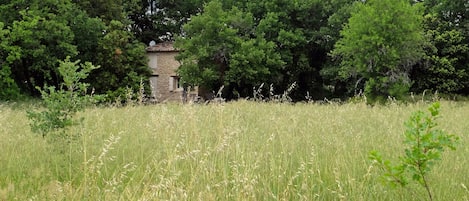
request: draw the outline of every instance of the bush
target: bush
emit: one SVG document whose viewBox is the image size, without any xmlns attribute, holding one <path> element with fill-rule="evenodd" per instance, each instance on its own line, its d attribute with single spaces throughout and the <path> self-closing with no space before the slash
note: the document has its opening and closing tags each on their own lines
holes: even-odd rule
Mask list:
<svg viewBox="0 0 469 201">
<path fill-rule="evenodd" d="M 41 134 L 44 138 L 48 133 L 56 133 L 56 137 L 66 138 L 67 140 L 74 136 L 66 136 L 64 130 L 68 127 L 78 124 L 81 121 L 74 118 L 76 113 L 83 110 L 85 106 L 93 102 L 93 98 L 91 95 L 87 95 L 87 90 L 88 84 L 79 82 L 87 77 L 91 70 L 98 68 L 87 61 L 85 64 L 78 65 L 79 61 L 71 62 L 68 56 L 65 61 L 61 62 L 60 61 L 59 72 L 63 79 L 62 85 L 58 90 L 53 86 L 46 86 L 42 89 L 37 87 L 40 92 L 44 104 L 45 110 L 41 111 L 28 111 L 27 115 L 31 122 L 31 127 L 33 132 Z"/>
<path fill-rule="evenodd" d="M 392 186 L 397 186 L 406 187 L 410 179 L 417 182 L 424 187 L 430 200 L 433 200 L 433 198 L 427 176 L 435 162 L 441 159 L 441 155 L 445 148 L 455 150 L 455 145 L 459 138 L 440 129 L 436 129 L 437 123 L 435 122 L 439 114 L 440 102 L 435 102 L 428 108 L 429 114 L 427 115 L 421 111 L 414 112 L 405 124 L 407 128 L 405 132 L 405 139 L 404 143 L 408 146 L 405 150 L 405 155 L 400 158 L 400 164 L 393 166 L 390 161 L 384 160 L 379 152 L 373 150 L 370 154 L 370 159 L 381 167 L 385 172 L 383 176 L 386 182 Z"/>
</svg>

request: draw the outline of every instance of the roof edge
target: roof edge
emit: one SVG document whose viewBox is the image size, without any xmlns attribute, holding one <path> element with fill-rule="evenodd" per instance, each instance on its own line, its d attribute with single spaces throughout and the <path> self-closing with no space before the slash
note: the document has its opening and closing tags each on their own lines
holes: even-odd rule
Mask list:
<svg viewBox="0 0 469 201">
<path fill-rule="evenodd" d="M 155 44 L 146 48 L 146 51 L 149 52 L 177 52 L 181 51 L 174 47 L 174 42 L 172 41 L 166 41 L 168 42 L 163 42 Z"/>
</svg>

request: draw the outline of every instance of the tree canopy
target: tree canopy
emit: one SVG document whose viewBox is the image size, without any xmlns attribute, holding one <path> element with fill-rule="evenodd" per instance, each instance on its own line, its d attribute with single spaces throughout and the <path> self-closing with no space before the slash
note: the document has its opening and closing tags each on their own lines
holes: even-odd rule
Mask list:
<svg viewBox="0 0 469 201">
<path fill-rule="evenodd" d="M 110 5 L 112 8 L 90 6 L 85 8 L 97 10 L 84 10 L 79 6 L 90 5 L 83 1 L 78 5 L 69 0 L 61 1 L 54 1 L 48 0 L 44 1 L 34 0 L 27 4 L 22 1 L 14 0 L 0 6 L 0 13 L 10 13 L 10 15 L 1 15 L 0 21 L 5 23 L 2 30 L 2 46 L 1 51 L 2 77 L 6 76 L 10 78 L 5 80 L 2 85 L 7 85 L 5 91 L 11 91 L 17 87 L 21 88 L 22 93 L 36 96 L 40 94 L 36 87 L 51 86 L 57 87 L 62 79 L 58 71 L 59 61 L 63 61 L 67 56 L 84 61 L 88 61 L 100 66 L 107 71 L 105 75 L 113 75 L 108 77 L 101 77 L 104 75 L 96 73 L 89 83 L 96 88 L 98 93 L 108 94 L 112 98 L 124 93 L 115 95 L 118 89 L 137 86 L 141 79 L 147 79 L 149 75 L 147 68 L 141 70 L 146 64 L 144 45 L 136 40 L 131 31 L 122 27 L 130 23 L 125 18 L 121 6 L 116 4 Z M 114 49 L 105 47 L 115 41 L 111 38 L 119 38 L 121 46 L 114 47 L 123 49 L 125 58 L 117 64 L 108 62 L 113 58 Z M 119 37 L 115 37 L 114 22 L 122 23 Z M 112 80 L 112 77 L 119 77 L 120 81 Z M 102 82 L 114 83 L 118 84 L 102 84 Z M 127 79 L 129 75 L 133 79 Z M 16 81 L 11 83 L 10 79 Z M 98 16 L 96 13 L 103 14 Z M 100 12 L 104 10 L 109 12 Z"/>
<path fill-rule="evenodd" d="M 340 73 L 343 78 L 347 78 L 352 77 L 359 80 L 364 79 L 365 85 L 365 92 L 371 99 L 375 98 L 400 97 L 406 94 L 411 84 L 409 73 L 414 65 L 423 57 L 423 46 L 425 42 L 422 25 L 422 14 L 420 10 L 419 4 L 411 5 L 407 0 L 370 0 L 365 3 L 357 2 L 347 24 L 341 32 L 342 38 L 337 42 L 332 55 L 340 59 Z"/>
<path fill-rule="evenodd" d="M 26 95 L 38 96 L 39 92 L 35 87 L 58 86 L 62 79 L 58 71 L 59 62 L 69 56 L 74 60 L 88 61 L 102 67 L 92 73 L 87 80 L 97 93 L 107 94 L 110 100 L 123 95 L 128 88 L 137 88 L 142 81 L 147 84 L 149 73 L 144 47 L 151 41 L 174 41 L 181 52 L 178 58 L 182 64 L 178 72 L 183 82 L 192 85 L 201 85 L 212 92 L 225 85 L 223 94 L 228 98 L 251 97 L 253 88 L 263 85 L 273 87 L 273 93 L 281 93 L 294 83 L 295 87 L 290 95 L 295 100 L 333 98 L 347 98 L 363 90 L 370 99 L 381 99 L 389 97 L 403 98 L 410 92 L 419 93 L 428 90 L 451 94 L 469 95 L 469 27 L 468 16 L 469 6 L 465 0 L 425 0 L 421 1 L 395 0 L 212 0 L 142 0 L 116 1 L 66 0 L 62 1 L 44 0 L 6 0 L 0 2 L 0 99 L 7 100 Z"/>
<path fill-rule="evenodd" d="M 20 90 L 12 76 L 10 64 L 11 61 L 16 59 L 14 55 L 10 55 L 9 53 L 11 46 L 10 41 L 6 38 L 9 34 L 9 30 L 4 29 L 4 24 L 0 21 L 0 88 L 2 89 L 0 92 L 0 100 L 5 100 L 16 99 L 20 94 Z"/>
<path fill-rule="evenodd" d="M 452 1 L 447 0 L 443 1 L 424 1 L 426 11 L 424 15 L 424 22 L 425 30 L 430 42 L 426 50 L 426 55 L 420 64 L 414 69 L 412 77 L 415 79 L 414 90 L 419 91 L 430 89 L 437 90 L 444 93 L 454 93 L 467 95 L 469 92 L 469 53 L 469 21 L 467 18 L 469 14 L 468 4 L 463 1 Z"/>
<path fill-rule="evenodd" d="M 177 46 L 184 50 L 178 57 L 183 63 L 178 71 L 185 82 L 194 85 L 201 85 L 207 87 L 220 87 L 223 85 L 227 86 L 228 93 L 234 92 L 241 93 L 240 96 L 245 96 L 252 92 L 245 90 L 270 80 L 275 76 L 279 76 L 279 71 L 284 64 L 279 53 L 275 51 L 275 43 L 266 41 L 262 33 L 255 33 L 253 14 L 247 12 L 243 12 L 235 7 L 225 11 L 220 2 L 214 0 L 205 6 L 203 14 L 193 17 L 190 22 L 184 26 L 185 37 L 178 40 Z"/>
</svg>

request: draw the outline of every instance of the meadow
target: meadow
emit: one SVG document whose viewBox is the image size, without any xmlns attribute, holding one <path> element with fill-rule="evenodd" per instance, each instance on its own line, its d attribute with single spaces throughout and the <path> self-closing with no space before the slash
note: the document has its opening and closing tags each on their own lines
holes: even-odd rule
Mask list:
<svg viewBox="0 0 469 201">
<path fill-rule="evenodd" d="M 55 142 L 31 132 L 25 108 L 35 107 L 12 104 L 0 104 L 0 200 L 322 200 L 426 200 L 425 190 L 417 185 L 394 189 L 383 185 L 379 176 L 382 172 L 367 158 L 370 150 L 379 150 L 386 158 L 396 161 L 404 153 L 403 134 L 405 130 L 404 123 L 415 110 L 426 110 L 428 103 L 392 104 L 371 107 L 363 103 L 331 104 L 288 104 L 239 101 L 220 104 L 198 105 L 165 104 L 138 106 L 89 108 L 77 115 L 83 118 L 83 124 L 70 128 L 67 132 L 79 134 L 78 138 L 69 143 Z M 456 102 L 442 101 L 441 108 L 440 128 L 457 135 L 461 138 L 456 151 L 447 151 L 429 174 L 429 181 L 435 200 L 469 200 L 469 102 Z"/>
</svg>

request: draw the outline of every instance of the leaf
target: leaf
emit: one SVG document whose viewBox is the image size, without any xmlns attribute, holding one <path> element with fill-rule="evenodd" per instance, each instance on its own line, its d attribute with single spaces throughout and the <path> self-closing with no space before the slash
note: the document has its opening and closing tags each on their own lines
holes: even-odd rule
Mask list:
<svg viewBox="0 0 469 201">
<path fill-rule="evenodd" d="M 435 102 L 428 108 L 429 112 L 430 110 L 431 116 L 436 117 L 439 113 L 440 104 L 439 102 Z"/>
</svg>

